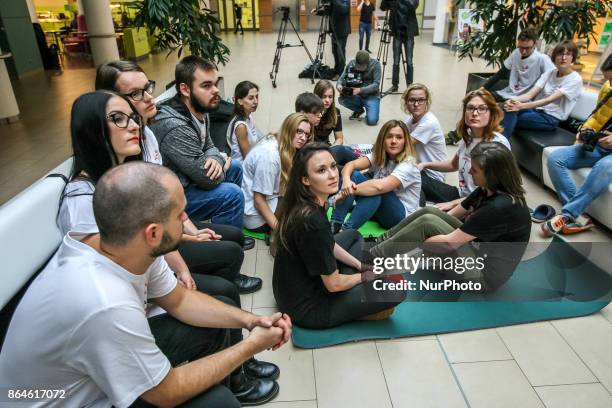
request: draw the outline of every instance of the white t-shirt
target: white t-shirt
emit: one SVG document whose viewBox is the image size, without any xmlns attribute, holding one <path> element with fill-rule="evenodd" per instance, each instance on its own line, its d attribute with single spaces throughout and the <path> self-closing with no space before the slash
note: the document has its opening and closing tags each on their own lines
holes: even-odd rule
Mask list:
<svg viewBox="0 0 612 408">
<path fill-rule="evenodd" d="M 128 407 L 144 392 L 158 385 L 171 370 L 171 364 L 155 343 L 145 312 L 146 301 L 169 294 L 178 282 L 162 257 L 157 258 L 143 275 L 135 275 L 80 241 L 87 235 L 71 232 L 64 239 L 57 252 L 27 291 L 16 310 L 10 325 L 0 358 L 0 385 L 13 389 L 58 389 L 66 391 L 66 398 L 28 403 L 30 407 Z"/>
<path fill-rule="evenodd" d="M 498 91 L 499 95 L 506 99 L 509 99 L 520 95 L 526 92 L 533 86 L 543 73 L 555 68 L 555 67 L 549 56 L 541 53 L 536 50 L 528 57 L 523 59 L 518 49 L 515 49 L 511 54 L 504 62 L 505 67 L 510 70 L 509 85 L 502 90 Z"/>
<path fill-rule="evenodd" d="M 482 140 L 482 138 L 474 138 L 467 147 L 463 139 L 458 144 L 457 157 L 458 155 L 458 172 L 459 186 L 458 186 L 460 197 L 466 197 L 477 188 L 472 177 L 469 173 L 471 166 L 471 152 L 475 146 L 479 144 Z M 490 142 L 498 142 L 511 149 L 508 139 L 499 133 L 495 132 L 494 137 Z"/>
<path fill-rule="evenodd" d="M 558 90 L 562 92 L 564 96 L 544 106 L 536 108 L 560 120 L 566 120 L 576 104 L 578 98 L 582 91 L 582 77 L 575 71 L 562 77 L 557 76 L 557 69 L 555 68 L 542 75 L 535 85 L 543 90 L 536 96 L 535 100 L 543 99 L 549 96 Z"/>
<path fill-rule="evenodd" d="M 371 164 L 369 172 L 373 174 L 373 179 L 381 179 L 391 175 L 397 178 L 400 182 L 401 186 L 395 189 L 394 192 L 405 208 L 406 216 L 410 215 L 419 208 L 419 203 L 421 187 L 421 178 L 420 173 L 414 159 L 410 157 L 399 163 L 390 160 L 384 167 L 378 167 L 373 164 L 372 153 L 366 156 Z"/>
<path fill-rule="evenodd" d="M 443 161 L 447 160 L 447 156 L 446 145 L 443 131 L 439 122 L 435 115 L 429 111 L 416 123 L 414 123 L 412 115 L 408 116 L 405 121 L 412 137 L 418 141 L 414 146 L 419 162 L 426 162 Z M 444 173 L 429 169 L 425 169 L 426 173 L 431 177 L 443 182 L 445 178 Z"/>
<path fill-rule="evenodd" d="M 251 147 L 255 145 L 261 136 L 255 127 L 253 116 L 250 114 L 246 121 L 240 120 L 235 116 L 229 123 L 227 131 L 227 142 L 231 149 L 231 154 L 232 160 L 236 160 L 241 164 L 244 159 L 240 150 L 235 131 L 238 125 L 242 124 L 247 127 L 248 141 Z"/>
<path fill-rule="evenodd" d="M 278 203 L 279 189 L 281 170 L 281 163 L 277 140 L 274 138 L 269 139 L 264 139 L 255 144 L 243 162 L 243 175 L 242 188 L 245 199 L 245 206 L 243 219 L 245 227 L 251 229 L 255 229 L 266 224 L 265 220 L 257 210 L 254 204 L 254 192 L 260 193 L 266 196 L 267 203 L 272 211 L 275 211 Z"/>
<path fill-rule="evenodd" d="M 66 187 L 62 198 L 57 221 L 62 235 L 66 235 L 70 230 L 77 230 L 84 233 L 97 233 L 98 229 L 93 210 L 93 195 L 95 188 L 91 182 L 82 180 L 76 180 L 68 183 Z"/>
<path fill-rule="evenodd" d="M 147 162 L 162 165 L 162 157 L 159 148 L 158 142 L 154 134 L 151 129 L 147 126 L 144 130 L 145 141 L 146 155 L 143 155 L 143 160 Z"/>
</svg>

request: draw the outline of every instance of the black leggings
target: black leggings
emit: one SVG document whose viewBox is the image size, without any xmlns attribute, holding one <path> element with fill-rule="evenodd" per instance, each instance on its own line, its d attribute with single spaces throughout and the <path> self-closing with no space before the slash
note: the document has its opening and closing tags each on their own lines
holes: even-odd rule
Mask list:
<svg viewBox="0 0 612 408">
<path fill-rule="evenodd" d="M 439 180 L 433 178 L 427 175 L 425 171 L 421 171 L 421 185 L 422 193 L 427 201 L 435 203 L 442 203 L 451 201 L 460 198 L 459 191 L 457 187 L 449 185 Z"/>
<path fill-rule="evenodd" d="M 328 321 L 326 325 L 320 325 L 320 322 L 310 322 L 307 318 L 297 324 L 310 328 L 319 329 L 334 327 L 390 308 L 402 302 L 405 297 L 405 293 L 399 292 L 374 291 L 372 287 L 372 283 L 361 283 L 346 291 L 330 295 L 328 315 Z M 363 238 L 356 230 L 345 230 L 335 236 L 336 242 L 349 253 L 358 259 L 363 259 Z M 360 272 L 342 263 L 338 263 L 339 271 L 342 274 L 351 274 Z M 321 315 L 314 312 L 313 315 Z"/>
<path fill-rule="evenodd" d="M 242 247 L 244 243 L 244 237 L 241 230 L 232 226 L 216 224 L 196 223 L 197 228 L 210 228 L 223 238 L 219 241 L 193 242 L 182 243 L 178 248 L 179 252 L 184 259 L 192 274 L 202 274 L 218 276 L 232 282 L 238 277 L 244 257 L 244 253 Z"/>
</svg>

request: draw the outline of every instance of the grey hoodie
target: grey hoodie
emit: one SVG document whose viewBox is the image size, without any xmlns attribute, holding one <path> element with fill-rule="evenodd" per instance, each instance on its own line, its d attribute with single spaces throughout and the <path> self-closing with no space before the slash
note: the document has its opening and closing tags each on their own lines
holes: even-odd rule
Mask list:
<svg viewBox="0 0 612 408">
<path fill-rule="evenodd" d="M 223 166 L 225 162 L 219 151 L 215 146 L 209 134 L 202 135 L 199 124 L 185 105 L 181 100 L 179 94 L 163 103 L 158 107 L 158 112 L 154 120 L 149 126 L 157 138 L 164 165 L 175 172 L 184 187 L 192 183 L 205 190 L 212 190 L 224 180 L 225 173 L 215 181 L 206 176 L 205 163 L 209 158 L 216 160 Z M 205 116 L 207 130 L 209 127 L 208 116 Z"/>
</svg>

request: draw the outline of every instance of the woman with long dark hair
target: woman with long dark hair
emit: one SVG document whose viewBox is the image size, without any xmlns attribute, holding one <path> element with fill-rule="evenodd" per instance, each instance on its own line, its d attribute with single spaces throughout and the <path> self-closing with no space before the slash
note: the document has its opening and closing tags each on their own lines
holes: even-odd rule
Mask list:
<svg viewBox="0 0 612 408">
<path fill-rule="evenodd" d="M 385 228 L 391 228 L 416 210 L 419 206 L 421 186 L 421 179 L 414 154 L 412 139 L 405 123 L 397 120 L 390 120 L 381 127 L 371 154 L 359 158 L 346 164 L 342 170 L 342 188 L 335 198 L 335 206 L 332 216 L 333 231 L 337 232 L 341 229 L 357 229 L 370 219 L 375 219 Z M 345 220 L 354 200 L 356 204 L 349 218 Z M 368 170 L 368 175 L 361 174 L 363 170 Z"/>
<path fill-rule="evenodd" d="M 71 112 L 71 136 L 74 154 L 74 160 L 70 180 L 66 187 L 61 200 L 58 218 L 58 224 L 62 233 L 74 230 L 84 233 L 98 233 L 98 227 L 95 220 L 92 201 L 96 183 L 107 170 L 128 161 L 142 159 L 143 142 L 142 137 L 142 120 L 131 103 L 126 97 L 107 91 L 97 91 L 82 95 L 74 101 Z M 243 252 L 239 245 L 233 242 L 216 242 L 182 243 L 179 250 L 186 245 L 216 245 L 217 266 L 194 259 L 190 262 L 199 290 L 215 296 L 221 296 L 234 306 L 241 307 L 240 298 L 236 285 L 220 276 L 227 274 L 238 274 L 242 262 Z M 278 369 L 275 365 L 251 359 L 244 364 L 244 371 L 236 372 L 232 389 L 237 392 L 252 385 L 244 373 L 254 378 L 277 375 Z M 179 283 L 190 289 L 196 289 L 196 284 L 187 267 L 181 267 L 185 262 L 179 252 L 174 251 L 163 256 L 177 276 Z M 219 260 L 222 251 L 230 251 L 230 256 L 234 258 L 231 266 Z M 242 338 L 241 330 L 232 330 L 232 341 L 239 342 Z M 121 203 L 116 203 L 117 211 L 121 211 Z M 197 274 L 208 274 L 204 279 Z"/>
<path fill-rule="evenodd" d="M 514 157 L 505 146 L 497 142 L 480 142 L 471 152 L 471 164 L 470 173 L 477 187 L 465 200 L 446 213 L 434 207 L 426 207 L 416 212 L 378 238 L 378 244 L 369 250 L 373 256 L 393 256 L 407 249 L 405 243 L 427 243 L 440 250 L 454 251 L 468 243 L 502 243 L 496 246 L 487 247 L 492 250 L 487 254 L 483 275 L 470 277 L 481 282 L 485 288 L 490 290 L 498 287 L 507 280 L 520 260 L 530 236 L 531 228 L 530 214 L 525 199 L 525 191 L 522 185 L 522 178 Z M 473 244 L 472 248 L 477 255 L 479 244 Z"/>
<path fill-rule="evenodd" d="M 227 142 L 231 149 L 231 159 L 241 163 L 245 158 L 255 143 L 260 138 L 252 115 L 257 109 L 259 101 L 259 87 L 255 84 L 249 81 L 242 81 L 236 85 L 234 93 L 234 115 L 228 124 L 227 133 Z"/>
<path fill-rule="evenodd" d="M 480 142 L 498 142 L 503 144 L 510 150 L 509 140 L 499 133 L 502 129 L 500 123 L 503 117 L 503 113 L 490 92 L 483 89 L 478 89 L 467 94 L 462 101 L 462 116 L 457 125 L 456 131 L 461 138 L 455 156 L 451 159 L 444 161 L 421 162 L 418 167 L 422 170 L 432 170 L 442 172 L 449 172 L 458 171 L 459 181 L 459 186 L 452 186 L 438 180 L 430 178 L 423 178 L 423 190 L 426 200 L 435 203 L 437 208 L 447 211 L 453 208 L 472 192 L 476 186 L 470 173 L 471 161 L 471 152 Z"/>
<path fill-rule="evenodd" d="M 359 260 L 363 240 L 357 231 L 345 231 L 333 237 L 325 212 L 326 198 L 337 191 L 339 175 L 335 161 L 327 144 L 313 143 L 305 146 L 297 153 L 290 173 L 289 182 L 279 211 L 278 226 L 273 235 L 272 252 L 275 256 L 273 275 L 273 292 L 280 310 L 290 315 L 294 323 L 309 328 L 326 328 L 386 311 L 383 317 L 389 314 L 394 306 L 404 298 L 405 293 L 371 290 L 372 273 L 368 266 Z"/>
</svg>

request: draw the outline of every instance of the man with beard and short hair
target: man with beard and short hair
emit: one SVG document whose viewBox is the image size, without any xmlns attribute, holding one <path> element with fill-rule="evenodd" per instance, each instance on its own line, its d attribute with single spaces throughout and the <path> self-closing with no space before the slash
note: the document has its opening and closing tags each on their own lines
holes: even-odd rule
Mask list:
<svg viewBox="0 0 612 408">
<path fill-rule="evenodd" d="M 150 163 L 135 161 L 113 167 L 98 181 L 93 198 L 93 210 L 100 234 L 90 234 L 72 231 L 67 234 L 55 255 L 30 286 L 18 306 L 9 327 L 0 358 L 0 384 L 11 389 L 57 389 L 64 393 L 60 398 L 39 401 L 40 405 L 56 407 L 110 406 L 123 407 L 176 406 L 234 407 L 264 403 L 274 398 L 280 388 L 273 378 L 248 379 L 239 387 L 235 387 L 234 372 L 254 354 L 270 348 L 276 349 L 288 341 L 291 334 L 291 321 L 287 315 L 276 313 L 269 316 L 257 316 L 227 304 L 229 299 L 217 299 L 180 286 L 161 255 L 175 249 L 182 235 L 186 201 L 180 182 L 170 170 Z M 243 341 L 232 341 L 227 328 L 250 330 L 250 335 Z M 117 212 L 117 203 L 121 203 L 121 211 Z"/>
<path fill-rule="evenodd" d="M 157 138 L 164 165 L 173 170 L 178 176 L 184 188 L 187 199 L 186 211 L 190 218 L 197 221 L 211 220 L 213 223 L 226 224 L 242 228 L 243 224 L 244 198 L 241 188 L 242 178 L 242 169 L 239 164 L 223 157 L 215 146 L 209 134 L 210 122 L 207 113 L 217 109 L 221 100 L 218 85 L 219 76 L 214 64 L 197 56 L 189 56 L 182 59 L 175 68 L 175 76 L 177 95 L 167 101 L 162 103 L 154 120 L 149 126 Z"/>
</svg>

